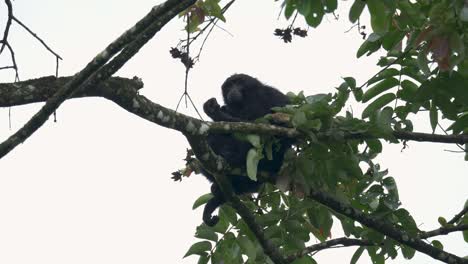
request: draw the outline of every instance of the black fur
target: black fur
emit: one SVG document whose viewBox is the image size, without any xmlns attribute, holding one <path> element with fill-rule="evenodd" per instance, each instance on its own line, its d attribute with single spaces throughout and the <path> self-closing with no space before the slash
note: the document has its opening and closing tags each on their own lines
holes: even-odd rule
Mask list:
<svg viewBox="0 0 468 264">
<path fill-rule="evenodd" d="M 279 91 L 272 87 L 263 84 L 255 78 L 244 74 L 234 74 L 225 81 L 222 86 L 222 93 L 225 105 L 220 106 L 214 97 L 210 99 L 204 104 L 204 110 L 207 115 L 215 121 L 227 121 L 232 122 L 253 121 L 271 112 L 271 107 L 276 107 L 283 106 L 289 103 L 289 98 Z M 207 139 L 210 146 L 216 154 L 222 156 L 232 167 L 245 168 L 247 153 L 252 146 L 248 142 L 236 140 L 232 135 L 218 134 L 210 134 Z M 211 214 L 220 206 L 226 202 L 214 179 L 206 170 L 201 172 L 212 182 L 211 191 L 214 196 L 205 206 L 203 214 L 203 221 L 210 226 L 214 226 L 218 221 L 218 217 Z M 266 171 L 273 175 L 278 172 L 282 164 L 285 151 L 290 147 L 289 141 L 281 141 L 281 145 L 278 151 L 273 154 L 273 160 L 262 159 L 259 163 L 257 171 Z M 230 181 L 236 194 L 241 194 L 257 192 L 262 182 L 254 181 L 245 176 L 235 175 L 227 175 Z"/>
</svg>

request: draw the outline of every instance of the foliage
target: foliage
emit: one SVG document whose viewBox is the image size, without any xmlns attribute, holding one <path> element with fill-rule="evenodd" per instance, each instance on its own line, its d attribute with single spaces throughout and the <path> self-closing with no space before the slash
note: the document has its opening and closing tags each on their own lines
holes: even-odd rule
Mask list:
<svg viewBox="0 0 468 264">
<path fill-rule="evenodd" d="M 350 262 L 355 264 L 365 250 L 374 263 L 384 263 L 387 258 L 395 259 L 399 252 L 408 260 L 414 256 L 415 250 L 326 207 L 307 197 L 311 190 L 325 191 L 336 197 L 343 203 L 377 220 L 388 223 L 411 236 L 418 236 L 420 231 L 410 213 L 401 206 L 395 179 L 373 161 L 384 150 L 380 138 L 392 143 L 401 143 L 394 137 L 393 131 L 413 131 L 412 119 L 427 115 L 433 133 L 440 125 L 440 120 L 449 125 L 445 130 L 455 135 L 468 133 L 468 58 L 464 55 L 468 42 L 468 4 L 463 0 L 417 1 L 355 0 L 349 11 L 349 20 L 353 23 L 362 23 L 363 12 L 369 11 L 372 32 L 357 51 L 357 58 L 377 52 L 383 54 L 378 62 L 382 70 L 358 88 L 354 78 L 346 77 L 333 94 L 319 94 L 311 96 L 289 94 L 294 104 L 274 110 L 290 115 L 290 125 L 305 134 L 287 154 L 280 177 L 286 175 L 290 177 L 288 192 L 283 192 L 271 185 L 266 185 L 254 199 L 243 198 L 244 203 L 255 213 L 256 222 L 263 227 L 266 237 L 286 256 L 302 251 L 315 239 L 323 242 L 332 236 L 331 231 L 333 224 L 339 225 L 347 237 L 355 237 L 377 246 L 359 246 Z M 204 241 L 193 245 L 187 254 L 200 254 L 200 263 L 218 263 L 222 260 L 226 263 L 272 263 L 262 250 L 257 240 L 245 223 L 230 206 L 224 205 L 220 211 L 220 223 L 212 229 L 202 224 L 198 229 L 196 236 Z M 285 17 L 289 19 L 298 13 L 312 27 L 319 26 L 324 16 L 334 12 L 338 6 L 337 0 L 284 0 L 282 5 Z M 257 164 L 263 149 L 274 144 L 271 138 L 262 138 L 249 153 L 247 165 L 249 178 L 255 178 Z M 213 16 L 225 20 L 219 14 L 219 5 L 209 13 L 204 6 L 216 4 L 220 1 L 200 1 L 190 12 Z M 354 117 L 352 113 L 343 110 L 351 94 L 356 102 L 367 105 L 359 118 Z M 306 256 L 293 263 L 316 263 L 311 256 Z M 432 246 L 442 249 L 444 245 L 433 239 Z M 204 19 L 197 19 L 197 25 L 191 25 L 189 30 L 193 31 Z M 459 223 L 467 223 L 466 214 Z M 356 134 L 367 136 L 353 139 Z M 465 241 L 468 236 L 464 231 Z"/>
</svg>

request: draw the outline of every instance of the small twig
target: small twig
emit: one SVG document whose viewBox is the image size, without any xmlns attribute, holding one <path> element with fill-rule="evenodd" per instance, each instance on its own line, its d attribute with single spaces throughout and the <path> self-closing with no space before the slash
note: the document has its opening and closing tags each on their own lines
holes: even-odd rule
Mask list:
<svg viewBox="0 0 468 264">
<path fill-rule="evenodd" d="M 206 35 L 199 49 L 199 51 L 196 57 L 195 58 L 198 62 L 199 60 L 199 59 L 205 44 L 208 38 L 211 34 L 216 25 L 216 24 L 218 20 L 216 18 L 215 21 L 214 21 L 212 26 Z"/>
<path fill-rule="evenodd" d="M 185 73 L 184 94 L 187 95 L 188 87 L 188 77 L 191 65 L 190 60 L 190 13 L 187 13 L 187 40 L 186 38 L 187 46 L 186 50 L 187 52 L 187 63 L 185 63 L 185 67 L 186 69 Z M 187 97 L 185 97 L 185 102 L 187 108 Z"/>
<path fill-rule="evenodd" d="M 2 66 L 4 67 L 0 67 L 0 70 L 11 69 L 15 69 L 15 66 Z"/>
<path fill-rule="evenodd" d="M 193 101 L 188 93 L 187 92 L 186 96 L 189 100 L 192 105 L 192 106 L 195 110 L 201 120 L 204 121 L 198 110 Z"/>
<path fill-rule="evenodd" d="M 4 44 L 8 49 L 10 53 L 11 60 L 13 65 L 12 65 L 15 70 L 15 81 L 19 81 L 19 73 L 18 68 L 14 51 L 10 44 L 8 42 L 4 42 L 3 39 L 0 43 Z"/>
<path fill-rule="evenodd" d="M 360 25 L 357 23 L 356 23 L 354 24 L 348 29 L 344 31 L 344 33 L 348 33 L 354 28 Z"/>
<path fill-rule="evenodd" d="M 298 15 L 298 12 L 296 11 L 295 15 L 289 27 L 292 28 L 294 23 L 295 23 L 296 20 Z"/>
<path fill-rule="evenodd" d="M 62 57 L 52 50 L 41 38 L 30 29 L 23 23 L 20 20 L 13 16 L 12 19 L 21 26 L 35 38 L 51 53 L 59 59 L 62 60 Z"/>
<path fill-rule="evenodd" d="M 8 42 L 8 38 L 9 32 L 11 25 L 13 17 L 13 11 L 12 4 L 10 0 L 5 0 L 5 4 L 7 5 L 7 9 L 8 17 L 5 28 L 2 41 L 2 45 L 0 48 L 0 54 L 2 53 L 4 49 Z"/>
<path fill-rule="evenodd" d="M 210 22 L 202 29 L 191 39 L 190 43 L 191 43 L 197 39 L 200 35 L 202 35 L 211 24 L 214 23 L 214 20 L 210 20 Z M 232 0 L 229 2 L 222 8 L 221 13 L 224 14 L 236 0 Z"/>
<path fill-rule="evenodd" d="M 317 252 L 322 250 L 327 249 L 333 248 L 339 245 L 341 245 L 345 247 L 356 246 L 376 246 L 376 244 L 371 242 L 359 239 L 355 239 L 343 237 L 341 238 L 333 239 L 320 243 L 309 246 L 302 250 L 294 254 L 287 257 L 287 262 L 291 262 L 308 254 L 312 254 L 313 252 Z"/>
</svg>

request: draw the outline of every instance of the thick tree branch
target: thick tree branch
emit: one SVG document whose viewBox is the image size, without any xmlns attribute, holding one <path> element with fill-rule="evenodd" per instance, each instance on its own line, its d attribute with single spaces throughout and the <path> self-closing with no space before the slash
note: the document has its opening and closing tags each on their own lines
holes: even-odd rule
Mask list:
<svg viewBox="0 0 468 264">
<path fill-rule="evenodd" d="M 177 0 L 168 0 L 168 1 L 152 9 L 150 13 L 108 46 L 105 50 L 98 55 L 81 71 L 73 77 L 73 79 L 55 93 L 46 103 L 20 130 L 15 133 L 0 145 L 0 158 L 4 156 L 34 133 L 37 129 L 43 125 L 48 118 L 60 105 L 65 100 L 75 91 L 80 88 L 85 89 L 90 86 L 95 85 L 100 81 L 104 80 L 109 77 L 114 73 L 127 61 L 157 32 L 178 13 L 187 8 L 195 2 L 195 0 L 187 0 L 183 1 Z M 109 65 L 109 67 L 99 70 L 106 62 L 125 47 L 126 47 Z"/>
<path fill-rule="evenodd" d="M 442 261 L 442 262 L 454 264 L 455 263 L 468 264 L 468 259 L 464 259 L 428 244 L 423 241 L 419 238 L 413 237 L 406 232 L 394 226 L 383 219 L 377 219 L 371 216 L 365 214 L 352 207 L 341 202 L 327 193 L 316 190 L 312 190 L 309 196 L 314 200 L 326 206 L 339 213 L 352 219 L 389 237 L 420 252 L 424 253 L 435 259 Z"/>
<path fill-rule="evenodd" d="M 55 76 L 48 76 L 15 83 L 0 83 L 0 107 L 8 107 L 20 105 L 47 101 L 51 97 L 62 87 L 72 79 L 73 76 L 56 78 Z M 91 87 L 85 91 L 80 91 L 72 95 L 71 98 L 94 97 L 103 97 L 104 92 L 112 89 L 137 90 L 143 88 L 143 84 L 141 80 L 135 77 L 132 79 L 117 77 L 112 77 L 105 81 L 100 83 L 96 86 Z"/>
</svg>

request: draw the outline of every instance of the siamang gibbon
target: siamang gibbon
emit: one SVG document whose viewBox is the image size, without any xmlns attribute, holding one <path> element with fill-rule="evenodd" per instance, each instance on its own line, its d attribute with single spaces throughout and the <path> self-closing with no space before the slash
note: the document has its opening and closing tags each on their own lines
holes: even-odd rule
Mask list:
<svg viewBox="0 0 468 264">
<path fill-rule="evenodd" d="M 264 84 L 255 78 L 245 74 L 234 74 L 225 80 L 221 87 L 224 105 L 220 106 L 214 97 L 205 102 L 203 106 L 205 113 L 214 121 L 243 122 L 251 122 L 270 113 L 273 107 L 281 107 L 286 105 L 291 102 L 288 97 L 273 87 Z M 248 152 L 252 147 L 251 143 L 237 139 L 231 134 L 209 134 L 207 138 L 207 142 L 214 152 L 224 158 L 232 167 L 239 168 L 245 168 L 246 164 L 246 156 Z M 224 197 L 215 181 L 213 176 L 205 170 L 201 171 L 212 184 L 211 191 L 214 197 L 209 200 L 205 206 L 203 214 L 203 222 L 209 226 L 214 226 L 219 220 L 218 216 L 212 216 L 212 213 L 221 205 L 225 203 Z M 258 165 L 258 172 L 265 171 L 274 178 L 280 169 L 283 161 L 285 151 L 292 145 L 289 139 L 279 139 L 279 146 L 274 153 L 271 161 L 265 158 L 261 160 Z M 236 194 L 257 193 L 263 181 L 254 181 L 244 175 L 227 175 Z"/>
</svg>

